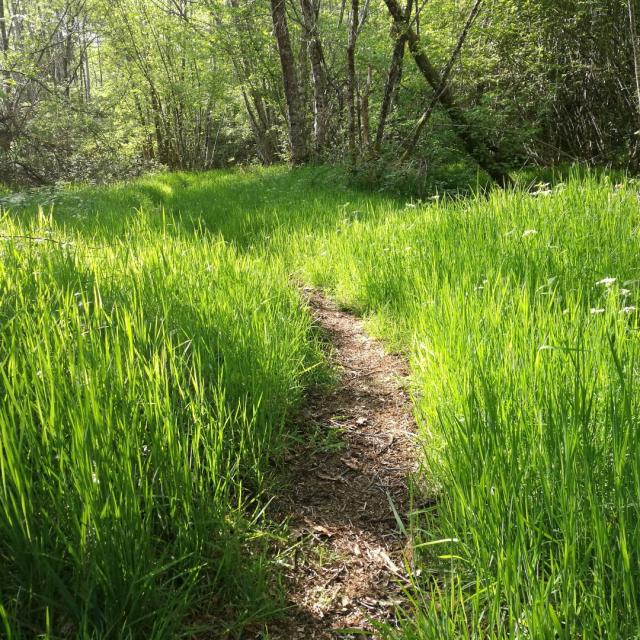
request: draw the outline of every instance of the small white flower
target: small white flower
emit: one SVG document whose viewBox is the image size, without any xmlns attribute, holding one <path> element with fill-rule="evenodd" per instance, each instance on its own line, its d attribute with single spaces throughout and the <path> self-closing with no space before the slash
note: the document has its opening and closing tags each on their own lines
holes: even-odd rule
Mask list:
<svg viewBox="0 0 640 640">
<path fill-rule="evenodd" d="M 616 282 L 616 278 L 614 277 L 606 277 L 596 282 L 596 285 L 600 285 L 604 286 L 609 287 Z"/>
<path fill-rule="evenodd" d="M 545 182 L 541 182 L 536 184 L 536 190 L 531 194 L 534 196 L 547 196 L 551 194 L 552 190 L 550 184 Z"/>
<path fill-rule="evenodd" d="M 528 229 L 523 232 L 522 237 L 527 237 L 538 234 L 537 230 L 533 229 Z"/>
<path fill-rule="evenodd" d="M 602 314 L 606 311 L 605 310 L 604 308 L 592 308 L 591 307 L 590 312 L 592 315 L 597 315 Z"/>
<path fill-rule="evenodd" d="M 634 306 L 626 306 L 621 309 L 620 313 L 629 314 L 633 313 L 636 311 L 636 307 Z"/>
</svg>

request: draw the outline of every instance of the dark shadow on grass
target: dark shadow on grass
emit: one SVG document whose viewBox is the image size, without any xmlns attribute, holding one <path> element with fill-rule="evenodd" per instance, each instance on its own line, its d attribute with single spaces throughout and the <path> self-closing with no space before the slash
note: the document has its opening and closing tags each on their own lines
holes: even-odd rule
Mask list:
<svg viewBox="0 0 640 640">
<path fill-rule="evenodd" d="M 39 207 L 51 214 L 57 223 L 95 244 L 126 236 L 134 227 L 141 210 L 145 212 L 147 225 L 170 235 L 198 233 L 217 234 L 242 249 L 264 241 L 276 229 L 294 232 L 307 227 L 316 231 L 349 215 L 375 216 L 377 212 L 399 203 L 393 197 L 368 192 L 349 186 L 347 176 L 339 169 L 327 167 L 309 167 L 294 169 L 275 167 L 264 169 L 258 167 L 244 170 L 160 174 L 106 187 L 78 187 L 46 193 L 33 190 L 24 201 L 8 205 L 16 216 L 27 218 L 37 216 Z"/>
</svg>

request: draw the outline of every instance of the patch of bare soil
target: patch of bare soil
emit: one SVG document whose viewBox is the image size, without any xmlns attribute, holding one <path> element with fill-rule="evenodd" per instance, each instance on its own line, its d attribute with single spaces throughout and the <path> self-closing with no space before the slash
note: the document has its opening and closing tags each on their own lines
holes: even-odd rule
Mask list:
<svg viewBox="0 0 640 640">
<path fill-rule="evenodd" d="M 289 467 L 291 475 L 290 487 L 276 508 L 287 518 L 300 544 L 286 576 L 287 595 L 290 605 L 284 619 L 270 627 L 265 638 L 286 640 L 344 638 L 350 636 L 348 628 L 361 637 L 365 631 L 376 637 L 372 621 L 391 621 L 396 605 L 402 602 L 402 584 L 406 583 L 405 566 L 408 542 L 397 519 L 403 521 L 410 508 L 408 481 L 416 466 L 415 425 L 410 401 L 402 385 L 409 372 L 406 363 L 400 356 L 386 353 L 380 344 L 366 335 L 361 321 L 314 291 L 305 291 L 316 321 L 326 335 L 330 346 L 330 358 L 339 374 L 339 382 L 330 392 L 318 390 L 310 394 L 299 418 L 303 430 L 309 433 L 308 442 L 292 452 Z"/>
</svg>

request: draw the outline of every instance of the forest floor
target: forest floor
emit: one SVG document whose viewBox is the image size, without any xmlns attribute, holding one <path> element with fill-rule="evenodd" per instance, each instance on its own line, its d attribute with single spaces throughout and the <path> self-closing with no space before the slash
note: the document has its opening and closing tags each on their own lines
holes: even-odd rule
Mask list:
<svg viewBox="0 0 640 640">
<path fill-rule="evenodd" d="M 285 578 L 289 608 L 284 619 L 269 628 L 269 638 L 296 639 L 350 637 L 349 630 L 358 635 L 375 635 L 375 622 L 392 620 L 394 610 L 403 600 L 403 587 L 407 582 L 405 570 L 409 549 L 405 526 L 410 506 L 410 479 L 417 467 L 417 451 L 412 407 L 404 386 L 409 372 L 405 360 L 398 355 L 386 353 L 380 344 L 366 335 L 361 320 L 342 310 L 317 292 L 307 289 L 306 293 L 316 322 L 328 340 L 329 357 L 339 376 L 339 382 L 329 391 L 319 389 L 311 393 L 299 417 L 302 429 L 318 437 L 311 437 L 293 451 L 289 461 L 290 485 L 277 507 L 289 521 L 295 538 L 300 544 Z"/>
</svg>

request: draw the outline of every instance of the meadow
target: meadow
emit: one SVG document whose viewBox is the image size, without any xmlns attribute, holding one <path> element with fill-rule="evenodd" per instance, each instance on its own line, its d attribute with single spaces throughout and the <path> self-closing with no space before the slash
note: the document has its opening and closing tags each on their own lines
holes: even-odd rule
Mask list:
<svg viewBox="0 0 640 640">
<path fill-rule="evenodd" d="M 4 198 L 0 236 L 0 628 L 7 637 L 169 638 L 207 627 L 230 631 L 277 615 L 278 592 L 273 550 L 286 536 L 265 510 L 284 450 L 296 435 L 291 417 L 312 385 L 330 383 L 331 375 L 299 285 L 309 283 L 367 318 L 369 332 L 408 357 L 423 456 L 412 519 L 411 606 L 400 614 L 400 627 L 380 631 L 390 638 L 634 638 L 640 631 L 640 470 L 639 403 L 640 212 L 633 180 L 575 173 L 551 186 L 432 198 L 424 202 L 352 189 L 337 168 L 294 169 L 276 168 L 194 174 L 159 174 L 111 187 L 77 187 Z M 435 506 L 420 507 L 422 494 L 434 497 Z"/>
</svg>

